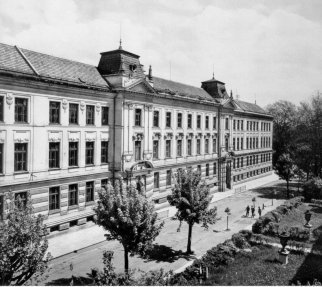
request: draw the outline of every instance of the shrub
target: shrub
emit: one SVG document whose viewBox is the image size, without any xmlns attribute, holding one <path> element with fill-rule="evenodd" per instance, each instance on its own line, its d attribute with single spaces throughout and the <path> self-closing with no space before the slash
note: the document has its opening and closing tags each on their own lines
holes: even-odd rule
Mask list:
<svg viewBox="0 0 322 287">
<path fill-rule="evenodd" d="M 251 232 L 253 231 L 247 230 L 243 230 L 239 231 L 239 234 L 243 236 L 243 238 L 244 236 L 246 240 L 249 241 L 253 233 Z"/>
<path fill-rule="evenodd" d="M 250 246 L 246 239 L 242 234 L 238 233 L 232 236 L 232 241 L 236 247 L 240 249 L 244 249 L 250 247 Z"/>
<path fill-rule="evenodd" d="M 276 223 L 280 222 L 281 221 L 281 217 L 279 213 L 275 211 L 272 211 L 271 213 L 274 218 Z"/>
<path fill-rule="evenodd" d="M 266 230 L 264 234 L 266 235 L 273 236 L 277 236 L 278 234 L 279 224 L 275 222 L 270 222 L 268 225 Z"/>
<path fill-rule="evenodd" d="M 317 199 L 322 199 L 322 179 L 317 177 L 306 182 L 303 186 L 303 193 L 306 200 L 311 200 L 312 198 Z"/>
</svg>

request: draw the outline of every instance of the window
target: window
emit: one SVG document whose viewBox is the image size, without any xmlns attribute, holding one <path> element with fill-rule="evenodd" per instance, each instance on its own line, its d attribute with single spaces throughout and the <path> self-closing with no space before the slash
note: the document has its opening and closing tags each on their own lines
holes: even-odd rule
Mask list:
<svg viewBox="0 0 322 287">
<path fill-rule="evenodd" d="M 201 176 L 201 165 L 198 165 L 197 167 L 197 171 Z"/>
<path fill-rule="evenodd" d="M 95 115 L 94 106 L 90 105 L 87 105 L 86 108 L 86 124 L 89 125 L 94 125 L 95 121 Z"/>
<path fill-rule="evenodd" d="M 225 129 L 228 130 L 229 128 L 229 120 L 227 117 L 225 120 Z"/>
<path fill-rule="evenodd" d="M 197 128 L 200 129 L 201 127 L 201 115 L 197 115 Z"/>
<path fill-rule="evenodd" d="M 239 141 L 240 141 L 238 137 L 237 140 L 237 149 L 238 151 L 240 146 L 239 145 Z"/>
<path fill-rule="evenodd" d="M 240 158 L 237 158 L 237 168 L 239 168 Z"/>
<path fill-rule="evenodd" d="M 228 151 L 229 147 L 229 139 L 227 136 L 225 139 L 225 151 Z"/>
<path fill-rule="evenodd" d="M 233 150 L 236 150 L 236 140 L 237 139 L 233 138 Z"/>
<path fill-rule="evenodd" d="M 172 174 L 171 170 L 167 170 L 166 173 L 166 186 L 171 186 L 171 178 Z"/>
<path fill-rule="evenodd" d="M 23 123 L 27 123 L 28 121 L 28 99 L 20 98 L 15 98 L 15 122 Z"/>
<path fill-rule="evenodd" d="M 78 166 L 78 142 L 69 142 L 69 165 L 70 167 L 74 166 Z"/>
<path fill-rule="evenodd" d="M 141 141 L 135 141 L 135 161 L 137 161 L 141 160 Z"/>
<path fill-rule="evenodd" d="M 178 113 L 177 116 L 177 126 L 178 128 L 182 128 L 182 113 Z"/>
<path fill-rule="evenodd" d="M 154 175 L 154 189 L 158 189 L 159 187 L 159 172 L 155 172 Z"/>
<path fill-rule="evenodd" d="M 1 142 L 0 144 L 0 174 L 4 173 L 3 172 L 4 154 L 3 147 L 4 146 Z"/>
<path fill-rule="evenodd" d="M 159 142 L 158 140 L 154 140 L 153 143 L 153 159 L 159 159 Z"/>
<path fill-rule="evenodd" d="M 50 142 L 49 145 L 49 168 L 60 168 L 60 143 L 58 142 Z"/>
<path fill-rule="evenodd" d="M 141 126 L 141 118 L 142 110 L 140 109 L 135 109 L 135 126 Z"/>
<path fill-rule="evenodd" d="M 169 158 L 171 157 L 171 140 L 166 140 L 166 156 L 164 157 Z"/>
<path fill-rule="evenodd" d="M 240 149 L 243 150 L 244 146 L 244 142 L 242 137 L 241 140 Z"/>
<path fill-rule="evenodd" d="M 216 161 L 213 165 L 213 174 L 216 175 L 217 173 L 217 165 Z"/>
<path fill-rule="evenodd" d="M 73 185 L 69 185 L 68 198 L 68 204 L 69 206 L 78 205 L 78 185 L 76 184 L 71 184 Z"/>
<path fill-rule="evenodd" d="M 188 114 L 187 122 L 187 126 L 188 128 L 192 128 L 192 114 Z"/>
<path fill-rule="evenodd" d="M 206 116 L 205 119 L 205 129 L 209 129 L 209 116 Z"/>
<path fill-rule="evenodd" d="M 28 192 L 24 191 L 25 192 L 19 192 L 15 193 L 15 204 L 17 204 L 18 200 L 19 197 L 21 203 L 21 206 L 18 207 L 26 207 L 27 202 L 28 198 Z"/>
<path fill-rule="evenodd" d="M 92 182 L 86 182 L 86 192 L 85 201 L 88 202 L 94 201 L 94 181 L 90 181 Z"/>
<path fill-rule="evenodd" d="M 171 112 L 166 112 L 166 127 L 169 128 L 171 127 Z"/>
<path fill-rule="evenodd" d="M 107 141 L 101 141 L 101 164 L 107 164 L 108 162 L 108 146 L 109 142 Z"/>
<path fill-rule="evenodd" d="M 216 138 L 213 138 L 213 153 L 216 153 L 217 149 L 217 145 Z"/>
<path fill-rule="evenodd" d="M 85 155 L 86 159 L 85 164 L 88 165 L 93 165 L 94 163 L 94 142 L 86 142 L 86 153 Z"/>
<path fill-rule="evenodd" d="M 182 155 L 182 140 L 177 140 L 177 157 L 181 157 Z"/>
<path fill-rule="evenodd" d="M 109 123 L 109 107 L 102 107 L 102 116 L 101 121 L 102 119 L 102 125 L 108 125 Z"/>
<path fill-rule="evenodd" d="M 209 164 L 206 164 L 206 176 L 209 176 Z"/>
<path fill-rule="evenodd" d="M 198 156 L 199 155 L 201 154 L 201 150 L 200 141 L 201 143 L 200 139 L 197 139 L 197 148 L 196 146 L 197 150 L 196 152 Z"/>
<path fill-rule="evenodd" d="M 243 130 L 243 122 L 245 121 L 241 120 L 241 130 Z"/>
<path fill-rule="evenodd" d="M 243 162 L 244 160 L 242 156 L 240 162 L 242 168 L 243 166 Z"/>
<path fill-rule="evenodd" d="M 155 127 L 159 127 L 159 111 L 154 111 L 153 114 L 153 126 Z"/>
<path fill-rule="evenodd" d="M 0 122 L 4 121 L 4 97 L 2 96 L 0 96 Z M 1 217 L 1 213 L 0 215 Z"/>
<path fill-rule="evenodd" d="M 23 171 L 27 171 L 27 143 L 15 143 L 15 150 L 14 157 L 15 161 L 14 164 L 14 171 L 16 172 Z"/>
<path fill-rule="evenodd" d="M 78 124 L 78 104 L 69 104 L 69 124 Z"/>
<path fill-rule="evenodd" d="M 216 117 L 213 117 L 213 128 L 215 131 L 217 124 L 217 122 Z"/>
<path fill-rule="evenodd" d="M 209 138 L 205 139 L 205 153 L 208 154 L 209 152 L 209 139 L 207 139 Z"/>
<path fill-rule="evenodd" d="M 249 149 L 249 138 L 247 136 L 246 141 L 246 148 Z"/>
<path fill-rule="evenodd" d="M 58 187 L 50 187 L 49 190 L 49 210 L 55 210 L 60 209 L 60 188 Z"/>
<path fill-rule="evenodd" d="M 190 156 L 192 155 L 192 141 L 193 140 L 189 139 L 187 141 L 187 155 Z"/>
<path fill-rule="evenodd" d="M 237 130 L 240 130 L 240 120 L 238 120 L 237 123 Z"/>
<path fill-rule="evenodd" d="M 236 120 L 233 120 L 233 130 L 237 129 L 236 128 Z"/>
<path fill-rule="evenodd" d="M 50 101 L 49 114 L 49 122 L 52 124 L 59 124 L 60 122 L 60 102 L 54 102 Z"/>
</svg>

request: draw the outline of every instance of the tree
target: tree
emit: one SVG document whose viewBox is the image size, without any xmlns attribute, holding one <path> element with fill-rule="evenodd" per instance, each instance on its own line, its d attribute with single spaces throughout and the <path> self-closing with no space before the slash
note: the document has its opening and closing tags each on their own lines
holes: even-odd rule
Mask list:
<svg viewBox="0 0 322 287">
<path fill-rule="evenodd" d="M 200 173 L 194 172 L 190 170 L 186 171 L 179 168 L 175 176 L 175 184 L 172 190 L 172 194 L 167 197 L 168 200 L 171 206 L 175 206 L 177 209 L 176 215 L 180 222 L 180 227 L 183 220 L 186 221 L 189 227 L 188 236 L 187 251 L 188 255 L 192 253 L 191 247 L 192 229 L 194 224 L 200 224 L 207 229 L 209 224 L 214 224 L 218 220 L 217 215 L 217 208 L 215 207 L 209 210 L 208 208 L 212 198 L 209 188 L 203 181 L 202 183 Z"/>
<path fill-rule="evenodd" d="M 128 254 L 132 255 L 138 253 L 143 254 L 151 247 L 154 240 L 158 235 L 163 227 L 164 223 L 157 224 L 157 215 L 154 211 L 154 205 L 146 199 L 145 194 L 140 194 L 134 186 L 125 187 L 121 179 L 116 181 L 115 186 L 109 185 L 105 189 L 98 192 L 99 200 L 97 205 L 94 209 L 97 216 L 96 223 L 111 233 L 105 237 L 109 240 L 117 240 L 123 245 L 124 251 L 124 259 L 125 273 L 128 274 L 129 265 Z"/>
<path fill-rule="evenodd" d="M 296 167 L 289 153 L 284 153 L 280 155 L 275 165 L 274 169 L 277 175 L 282 179 L 286 181 L 287 185 L 287 198 L 289 198 L 290 194 L 289 188 L 289 184 L 290 180 L 294 177 L 294 172 Z"/>
<path fill-rule="evenodd" d="M 267 106 L 266 109 L 273 117 L 273 147 L 274 151 L 273 158 L 273 164 L 274 166 L 280 155 L 288 151 L 293 148 L 294 144 L 294 136 L 296 132 L 296 127 L 298 120 L 297 111 L 297 107 L 292 103 L 284 100 L 280 100 L 271 105 Z"/>
<path fill-rule="evenodd" d="M 41 275 L 47 267 L 47 264 L 51 256 L 46 253 L 48 246 L 48 242 L 45 236 L 47 232 L 46 226 L 43 223 L 44 218 L 40 215 L 35 217 L 29 196 L 25 202 L 19 196 L 16 200 L 11 192 L 6 197 L 5 201 L 8 212 L 6 216 L 6 220 L 0 221 L 0 285 L 22 285 L 28 281 L 33 275 Z"/>
</svg>

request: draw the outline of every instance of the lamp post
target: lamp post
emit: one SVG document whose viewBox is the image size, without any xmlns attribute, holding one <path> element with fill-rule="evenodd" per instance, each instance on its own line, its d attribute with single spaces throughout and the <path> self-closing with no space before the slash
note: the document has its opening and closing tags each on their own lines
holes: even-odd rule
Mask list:
<svg viewBox="0 0 322 287">
<path fill-rule="evenodd" d="M 226 231 L 230 231 L 229 227 L 228 226 L 229 216 L 231 213 L 230 212 L 230 208 L 227 207 L 225 210 L 225 211 L 227 215 L 227 226 Z"/>
<path fill-rule="evenodd" d="M 273 205 L 273 198 L 276 197 L 276 191 L 274 191 L 273 194 L 274 196 L 272 198 L 272 207 Z"/>
<path fill-rule="evenodd" d="M 252 200 L 254 208 L 255 208 L 256 198 L 257 197 L 253 197 Z"/>
<path fill-rule="evenodd" d="M 304 227 L 309 228 L 313 227 L 312 226 L 309 222 L 310 222 L 312 214 L 308 209 L 305 213 L 305 217 L 306 223 L 305 222 Z"/>
</svg>

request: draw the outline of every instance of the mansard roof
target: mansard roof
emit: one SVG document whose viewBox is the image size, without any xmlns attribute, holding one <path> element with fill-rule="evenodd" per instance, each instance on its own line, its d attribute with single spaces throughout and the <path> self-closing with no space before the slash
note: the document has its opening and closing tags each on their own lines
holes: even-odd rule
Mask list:
<svg viewBox="0 0 322 287">
<path fill-rule="evenodd" d="M 34 76 L 45 79 L 50 79 L 58 81 L 93 87 L 108 88 L 108 84 L 107 83 L 100 74 L 95 66 L 61 58 L 25 49 L 21 49 L 15 46 L 12 46 L 0 43 L 0 70 L 12 72 L 16 72 Z"/>
<path fill-rule="evenodd" d="M 242 110 L 246 112 L 250 112 L 255 113 L 269 115 L 265 110 L 256 104 L 251 103 L 238 100 L 234 100 L 234 101 L 238 107 Z"/>
<path fill-rule="evenodd" d="M 164 79 L 157 77 L 153 77 L 153 86 L 157 93 L 166 93 L 171 95 L 177 94 L 177 95 L 195 99 L 206 100 L 215 102 L 215 101 L 204 89 L 189 85 L 169 80 Z"/>
</svg>

